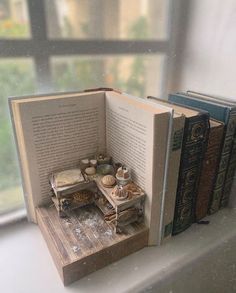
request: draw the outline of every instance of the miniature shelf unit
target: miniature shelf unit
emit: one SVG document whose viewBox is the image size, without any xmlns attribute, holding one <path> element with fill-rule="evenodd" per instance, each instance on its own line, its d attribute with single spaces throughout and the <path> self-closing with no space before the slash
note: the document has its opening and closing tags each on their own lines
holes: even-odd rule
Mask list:
<svg viewBox="0 0 236 293">
<path fill-rule="evenodd" d="M 103 214 L 105 221 L 112 224 L 114 227 L 116 232 L 122 232 L 124 226 L 128 225 L 134 222 L 143 222 L 144 210 L 145 192 L 140 192 L 142 193 L 136 195 L 134 194 L 126 199 L 122 200 L 119 200 L 112 196 L 112 188 L 107 188 L 103 186 L 102 181 L 102 175 L 96 175 L 94 176 L 85 176 L 85 181 L 74 185 L 61 188 L 57 188 L 55 185 L 54 178 L 52 175 L 50 178 L 50 182 L 53 189 L 55 195 L 52 199 L 54 203 L 60 217 L 66 217 L 68 210 L 73 210 L 84 206 L 90 204 L 95 204 L 100 210 Z M 80 200 L 75 202 L 70 203 L 70 209 L 67 205 L 63 209 L 63 201 L 70 201 L 71 197 L 75 197 L 80 195 Z"/>
</svg>

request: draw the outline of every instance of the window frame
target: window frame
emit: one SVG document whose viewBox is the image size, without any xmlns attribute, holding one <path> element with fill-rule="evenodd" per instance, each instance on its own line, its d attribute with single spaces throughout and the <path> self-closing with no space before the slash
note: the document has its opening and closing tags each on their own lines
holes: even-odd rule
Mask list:
<svg viewBox="0 0 236 293">
<path fill-rule="evenodd" d="M 83 39 L 52 39 L 47 36 L 47 22 L 45 10 L 45 5 L 44 1 L 37 0 L 35 1 L 27 0 L 27 4 L 29 17 L 30 37 L 26 39 L 0 39 L 0 58 L 8 58 L 27 57 L 33 60 L 35 67 L 37 86 L 39 91 L 52 91 L 52 78 L 50 58 L 55 56 L 90 55 L 136 55 L 141 54 L 150 55 L 161 54 L 165 57 L 161 77 L 161 91 L 160 96 L 165 96 L 167 83 L 167 77 L 170 66 L 170 54 L 173 48 L 172 19 L 177 6 L 175 0 L 167 0 L 165 5 L 167 5 L 166 12 L 166 38 L 162 40 L 115 40 L 91 39 L 87 40 Z"/>
<path fill-rule="evenodd" d="M 26 0 L 28 10 L 30 34 L 29 38 L 11 39 L 0 38 L 0 58 L 13 58 L 26 57 L 31 59 L 34 63 L 37 89 L 40 92 L 53 92 L 52 73 L 50 61 L 51 57 L 61 56 L 90 55 L 114 55 L 118 56 L 127 55 L 134 55 L 143 54 L 152 56 L 156 54 L 162 54 L 164 60 L 162 67 L 160 86 L 160 97 L 165 98 L 167 95 L 171 77 L 170 73 L 173 68 L 173 58 L 175 50 L 176 39 L 175 35 L 176 29 L 176 21 L 178 18 L 179 4 L 181 0 L 167 0 L 165 5 L 167 5 L 165 18 L 166 24 L 166 38 L 158 40 L 128 40 L 78 39 L 52 39 L 47 36 L 47 23 L 44 0 Z M 11 215 L 14 211 L 8 213 Z"/>
</svg>

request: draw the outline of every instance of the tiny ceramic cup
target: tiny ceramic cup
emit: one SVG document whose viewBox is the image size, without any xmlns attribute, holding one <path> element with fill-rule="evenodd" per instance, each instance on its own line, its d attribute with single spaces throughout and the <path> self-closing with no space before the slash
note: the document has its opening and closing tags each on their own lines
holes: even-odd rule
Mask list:
<svg viewBox="0 0 236 293">
<path fill-rule="evenodd" d="M 91 159 L 90 161 L 90 165 L 91 167 L 95 167 L 96 169 L 97 164 L 97 160 L 95 159 Z"/>
</svg>

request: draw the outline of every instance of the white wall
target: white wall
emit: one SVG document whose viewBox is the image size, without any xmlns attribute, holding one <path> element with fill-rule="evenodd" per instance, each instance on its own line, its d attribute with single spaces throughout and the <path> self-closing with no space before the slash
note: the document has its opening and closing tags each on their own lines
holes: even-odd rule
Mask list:
<svg viewBox="0 0 236 293">
<path fill-rule="evenodd" d="M 177 48 L 176 57 L 173 61 L 174 65 L 171 82 L 169 88 L 170 91 L 181 90 L 191 90 L 234 98 L 236 101 L 236 0 L 182 0 L 182 6 L 179 26 L 176 30 L 177 40 Z"/>
</svg>

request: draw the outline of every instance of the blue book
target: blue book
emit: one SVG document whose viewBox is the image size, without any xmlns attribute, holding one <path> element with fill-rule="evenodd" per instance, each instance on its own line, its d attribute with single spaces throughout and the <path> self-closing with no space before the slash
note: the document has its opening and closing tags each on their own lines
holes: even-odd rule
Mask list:
<svg viewBox="0 0 236 293">
<path fill-rule="evenodd" d="M 227 205 L 236 165 L 236 159 L 235 150 L 236 144 L 234 144 L 235 137 L 236 121 L 236 106 L 232 104 L 225 102 L 219 101 L 214 97 L 212 97 L 196 93 L 178 93 L 169 95 L 169 101 L 179 105 L 189 106 L 194 107 L 208 111 L 211 117 L 224 123 L 225 125 L 224 133 L 223 137 L 221 154 L 217 173 L 209 207 L 209 214 L 215 213 L 221 206 L 223 207 Z"/>
</svg>

